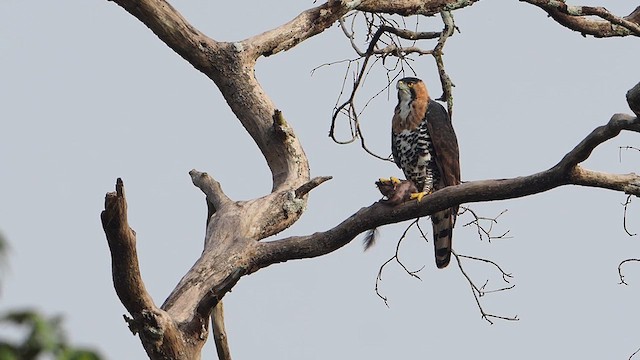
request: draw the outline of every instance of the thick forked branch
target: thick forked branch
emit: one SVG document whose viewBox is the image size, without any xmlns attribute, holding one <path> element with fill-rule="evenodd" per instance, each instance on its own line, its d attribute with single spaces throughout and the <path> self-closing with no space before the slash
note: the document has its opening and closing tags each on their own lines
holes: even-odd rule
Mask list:
<svg viewBox="0 0 640 360">
<path fill-rule="evenodd" d="M 140 273 L 136 249 L 136 239 L 135 232 L 129 227 L 127 217 L 127 206 L 123 182 L 119 177 L 116 183 L 116 191 L 107 193 L 105 200 L 105 209 L 101 214 L 101 219 L 111 253 L 113 282 L 119 299 L 133 318 L 125 318 L 129 324 L 129 328 L 134 334 L 139 333 L 144 347 L 151 359 L 179 359 L 182 354 L 187 354 L 194 359 L 199 359 L 199 352 L 203 342 L 196 348 L 186 348 L 181 332 L 170 316 L 165 312 L 157 308 L 144 286 Z M 191 344 L 197 346 L 198 341 Z"/>
<path fill-rule="evenodd" d="M 112 275 L 116 292 L 127 310 L 131 313 L 138 313 L 145 309 L 155 308 L 155 304 L 146 290 L 140 273 L 136 247 L 136 234 L 129 226 L 127 216 L 127 205 L 122 178 L 118 178 L 116 184 L 116 191 L 108 193 L 105 198 L 105 209 L 101 214 L 101 220 L 111 252 L 112 262 Z"/>
<path fill-rule="evenodd" d="M 442 189 L 430 195 L 422 203 L 413 202 L 391 208 L 380 202 L 361 209 L 350 217 L 332 229 L 306 236 L 296 236 L 270 242 L 260 243 L 253 267 L 259 268 L 294 259 L 309 258 L 323 255 L 333 251 L 347 244 L 356 236 L 370 229 L 389 224 L 429 215 L 446 208 L 464 203 L 501 200 L 521 197 L 546 191 L 564 185 L 578 185 L 605 188 L 633 195 L 640 196 L 640 176 L 633 174 L 605 174 L 583 169 L 577 165 L 585 160 L 598 145 L 616 136 L 623 130 L 640 132 L 640 121 L 638 117 L 621 114 L 615 114 L 607 124 L 596 129 L 581 142 L 556 165 L 549 169 L 532 175 L 509 179 L 474 181 Z"/>
<path fill-rule="evenodd" d="M 255 59 L 252 52 L 246 50 L 250 44 L 241 42 L 235 43 L 219 42 L 204 35 L 188 23 L 179 12 L 164 0 L 112 0 L 145 24 L 163 41 L 197 69 L 213 80 L 236 116 L 261 150 L 272 173 L 274 191 L 280 191 L 293 186 L 299 186 L 308 180 L 308 162 L 297 138 L 292 137 L 283 141 L 276 141 L 273 135 L 273 122 L 272 117 L 276 110 L 274 105 L 268 97 L 254 75 Z"/>
</svg>

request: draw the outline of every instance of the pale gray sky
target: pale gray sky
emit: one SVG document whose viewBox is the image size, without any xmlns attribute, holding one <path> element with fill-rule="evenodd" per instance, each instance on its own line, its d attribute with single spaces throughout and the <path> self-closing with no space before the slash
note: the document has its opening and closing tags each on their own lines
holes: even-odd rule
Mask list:
<svg viewBox="0 0 640 360">
<path fill-rule="evenodd" d="M 108 248 L 99 220 L 105 193 L 113 190 L 116 177 L 123 177 L 127 189 L 130 223 L 138 234 L 138 247 L 144 281 L 159 305 L 201 253 L 206 211 L 202 195 L 191 183 L 187 172 L 193 168 L 213 174 L 233 199 L 249 199 L 270 191 L 270 174 L 259 153 L 212 83 L 168 48 L 143 25 L 111 1 L 70 0 L 66 2 L 2 0 L 0 10 L 0 229 L 11 243 L 9 274 L 3 278 L 0 311 L 30 306 L 49 314 L 64 314 L 72 343 L 96 347 L 109 359 L 146 359 L 138 339 L 130 334 L 121 316 L 125 311 L 112 288 Z M 400 251 L 411 268 L 425 267 L 418 282 L 393 264 L 386 269 L 380 289 L 389 299 L 390 309 L 373 292 L 378 267 L 391 255 L 404 224 L 382 228 L 379 244 L 364 255 L 359 240 L 325 257 L 271 266 L 243 279 L 224 300 L 230 344 L 235 359 L 399 359 L 626 358 L 640 346 L 637 335 L 640 270 L 635 264 L 625 268 L 631 286 L 618 286 L 617 263 L 640 252 L 639 238 L 626 236 L 621 225 L 625 195 L 604 190 L 567 187 L 523 199 L 472 205 L 483 216 L 494 216 L 507 208 L 496 229 L 510 232 L 512 239 L 480 242 L 474 229 L 461 227 L 471 219 L 460 217 L 454 236 L 454 247 L 459 253 L 490 258 L 514 275 L 515 290 L 483 297 L 485 310 L 504 316 L 518 315 L 521 321 L 488 323 L 481 319 L 469 287 L 454 264 L 445 270 L 435 269 L 432 246 L 413 233 Z M 623 95 L 640 79 L 637 63 L 639 39 L 587 39 L 552 22 L 545 13 L 519 1 L 484 1 L 454 14 L 461 32 L 447 42 L 445 64 L 455 84 L 455 126 L 460 142 L 463 181 L 526 175 L 550 167 L 596 126 L 604 124 L 614 112 L 629 112 Z M 371 158 L 356 145 L 338 146 L 327 137 L 331 113 L 344 72 L 344 66 L 325 67 L 310 76 L 311 69 L 321 64 L 355 56 L 336 26 L 290 51 L 259 61 L 256 75 L 296 131 L 310 159 L 312 176 L 331 175 L 335 178 L 312 192 L 304 218 L 281 236 L 326 230 L 379 197 L 373 183 L 377 177 L 402 174 L 394 165 Z M 248 2 L 180 1 L 172 2 L 193 24 L 217 40 L 238 40 L 277 26 L 314 4 L 310 1 Z M 636 170 L 640 154 L 626 151 L 619 162 L 618 146 L 637 145 L 637 139 L 627 133 L 598 148 L 585 165 L 592 169 L 622 173 Z M 369 145 L 381 154 L 389 154 L 389 122 L 396 98 L 378 99 L 362 116 Z M 431 56 L 417 59 L 415 67 L 437 97 L 441 91 Z M 478 282 L 498 286 L 499 276 L 490 268 L 472 263 L 467 267 Z M 638 202 L 630 208 L 629 229 L 640 232 Z M 606 3 L 613 12 L 628 14 L 635 4 Z M 440 19 L 422 20 L 423 30 L 440 30 Z M 364 86 L 376 91 L 381 79 L 372 78 Z M 211 342 L 202 358 L 216 358 Z"/>
</svg>

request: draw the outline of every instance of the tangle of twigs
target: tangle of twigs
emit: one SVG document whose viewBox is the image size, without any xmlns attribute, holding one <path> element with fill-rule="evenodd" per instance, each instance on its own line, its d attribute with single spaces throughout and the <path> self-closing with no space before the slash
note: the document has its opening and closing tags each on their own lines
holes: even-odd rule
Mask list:
<svg viewBox="0 0 640 360">
<path fill-rule="evenodd" d="M 375 284 L 375 291 L 378 297 L 382 299 L 387 307 L 389 307 L 388 298 L 380 293 L 379 288 L 379 284 L 382 280 L 382 273 L 385 267 L 394 260 L 404 269 L 407 274 L 420 280 L 422 279 L 416 274 L 424 268 L 424 266 L 419 269 L 415 270 L 409 270 L 404 263 L 400 260 L 399 255 L 400 246 L 402 242 L 406 237 L 408 232 L 413 226 L 418 224 L 419 218 L 411 222 L 404 231 L 397 243 L 396 247 L 395 254 L 381 265 L 377 274 Z M 419 230 L 424 237 L 424 234 L 420 228 Z"/>
<path fill-rule="evenodd" d="M 455 28 L 451 12 L 443 12 L 442 17 L 444 24 L 443 32 L 422 32 L 399 27 L 407 25 L 401 24 L 394 20 L 377 14 L 353 13 L 340 20 L 340 26 L 344 34 L 349 40 L 353 49 L 359 55 L 357 59 L 339 61 L 348 63 L 339 96 L 333 112 L 329 134 L 332 140 L 339 144 L 347 144 L 352 143 L 359 139 L 361 147 L 369 154 L 381 160 L 392 161 L 391 156 L 380 156 L 368 148 L 360 124 L 359 117 L 371 101 L 389 89 L 394 80 L 405 74 L 406 65 L 415 76 L 416 72 L 411 66 L 409 55 L 413 54 L 434 56 L 443 88 L 443 95 L 438 99 L 447 101 L 450 115 L 453 109 L 453 100 L 451 88 L 454 86 L 444 68 L 442 57 L 442 51 L 447 39 L 452 35 Z M 387 84 L 367 101 L 362 109 L 356 110 L 356 94 L 375 64 L 380 62 L 387 71 Z M 363 16 L 366 23 L 368 45 L 366 51 L 362 51 L 356 43 L 354 26 L 358 16 Z M 336 126 L 339 116 L 343 116 L 347 118 L 350 135 L 348 139 L 339 139 L 336 133 Z M 339 104 L 340 99 L 344 93 L 351 69 L 354 64 L 353 85 L 347 100 Z M 415 45 L 418 40 L 433 39 L 437 38 L 438 42 L 433 49 L 425 50 Z M 397 58 L 391 67 L 387 66 L 386 61 L 389 56 Z M 411 46 L 403 46 L 402 40 L 412 41 Z M 323 66 L 340 63 L 336 62 L 321 65 L 313 70 L 312 72 Z M 351 24 L 346 23 L 351 17 Z M 370 65 L 373 56 L 374 62 Z"/>
<path fill-rule="evenodd" d="M 487 294 L 509 290 L 516 286 L 509 283 L 513 275 L 506 272 L 494 261 L 477 257 L 457 254 L 454 250 L 452 253 L 455 257 L 461 272 L 470 286 L 476 303 L 480 311 L 482 318 L 492 324 L 492 319 L 499 319 L 511 321 L 515 321 L 519 320 L 517 316 L 511 317 L 498 315 L 486 312 L 483 307 L 480 298 Z M 511 284 L 500 288 L 488 290 L 487 286 L 490 280 L 486 280 L 484 284 L 478 287 L 465 270 L 462 263 L 462 259 L 467 259 L 486 263 L 491 265 L 497 269 L 501 275 L 502 279 L 506 284 Z M 395 260 L 409 276 L 422 280 L 417 274 L 423 267 L 417 270 L 410 270 L 400 259 L 399 252 L 402 241 L 406 238 L 410 229 L 415 226 L 418 230 L 422 238 L 428 241 L 425 233 L 419 225 L 420 217 L 411 222 L 404 230 L 397 243 L 394 255 L 381 265 L 377 274 L 375 284 L 375 289 L 376 295 L 382 299 L 387 307 L 389 307 L 388 298 L 380 292 L 380 283 L 382 280 L 382 274 L 386 266 Z"/>
<path fill-rule="evenodd" d="M 463 225 L 465 227 L 472 225 L 476 226 L 478 234 L 481 241 L 486 237 L 489 242 L 494 239 L 507 239 L 512 237 L 507 236 L 511 230 L 508 230 L 503 233 L 499 235 L 493 235 L 492 233 L 494 225 L 498 223 L 498 218 L 508 211 L 507 209 L 504 210 L 497 215 L 493 218 L 482 217 L 477 215 L 475 211 L 468 207 L 461 206 L 462 211 L 458 215 L 462 215 L 469 212 L 473 218 L 473 220 Z M 484 223 L 488 223 L 488 226 L 482 224 Z"/>
<path fill-rule="evenodd" d="M 482 286 L 477 286 L 464 269 L 461 258 L 466 258 L 472 260 L 485 262 L 492 265 L 498 269 L 502 276 L 503 281 L 508 284 L 509 280 L 513 276 L 509 273 L 506 273 L 503 269 L 494 262 L 490 260 L 458 254 L 453 250 L 452 253 L 456 259 L 459 268 L 461 272 L 466 279 L 471 288 L 474 298 L 483 319 L 493 325 L 493 321 L 490 319 L 499 319 L 511 321 L 519 321 L 517 315 L 512 317 L 492 314 L 485 311 L 480 301 L 480 298 L 487 294 L 509 290 L 514 288 L 515 284 L 491 290 L 486 290 L 489 280 L 486 280 Z"/>
</svg>

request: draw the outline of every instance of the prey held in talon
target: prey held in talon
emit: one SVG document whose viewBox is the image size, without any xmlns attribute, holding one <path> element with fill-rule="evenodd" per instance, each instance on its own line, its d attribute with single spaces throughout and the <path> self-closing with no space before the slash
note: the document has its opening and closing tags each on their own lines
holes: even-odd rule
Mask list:
<svg viewBox="0 0 640 360">
<path fill-rule="evenodd" d="M 392 176 L 393 177 L 387 178 L 379 178 L 379 182 L 386 184 L 398 185 L 402 182 L 397 178 Z"/>
</svg>

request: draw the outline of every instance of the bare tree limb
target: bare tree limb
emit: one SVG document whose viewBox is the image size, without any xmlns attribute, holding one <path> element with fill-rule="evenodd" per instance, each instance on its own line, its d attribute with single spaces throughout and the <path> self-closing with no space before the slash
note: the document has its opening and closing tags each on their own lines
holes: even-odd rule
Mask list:
<svg viewBox="0 0 640 360">
<path fill-rule="evenodd" d="M 596 37 L 614 37 L 634 35 L 635 36 L 640 36 L 640 24 L 638 16 L 638 8 L 627 17 L 620 17 L 610 13 L 609 11 L 602 7 L 580 6 L 567 5 L 564 1 L 546 0 L 520 0 L 536 6 L 547 12 L 556 22 L 568 28 L 579 32 L 585 35 L 592 35 Z M 592 15 L 601 19 L 599 20 L 592 19 Z"/>
<path fill-rule="evenodd" d="M 573 167 L 587 159 L 595 148 L 602 143 L 618 135 L 622 130 L 626 130 L 636 132 L 640 132 L 640 121 L 635 117 L 625 114 L 614 114 L 607 124 L 599 127 L 594 130 L 559 162 L 555 167 L 565 169 Z"/>
<path fill-rule="evenodd" d="M 132 318 L 125 317 L 131 331 L 135 334 L 139 334 L 143 345 L 148 355 L 152 358 L 178 358 L 178 354 L 183 353 L 193 354 L 193 359 L 199 359 L 200 349 L 205 342 L 194 342 L 191 348 L 186 348 L 182 338 L 182 334 L 177 325 L 167 313 L 157 307 L 147 291 L 141 278 L 136 248 L 136 234 L 129 226 L 127 218 L 127 203 L 122 179 L 118 178 L 116 184 L 116 191 L 107 193 L 105 200 L 105 209 L 101 214 L 101 219 L 111 253 L 113 282 L 118 297 L 127 310 L 131 314 Z"/>
<path fill-rule="evenodd" d="M 122 179 L 118 178 L 116 184 L 116 191 L 107 193 L 105 200 L 105 209 L 101 215 L 102 223 L 112 255 L 112 272 L 115 289 L 123 304 L 132 313 L 137 313 L 145 309 L 155 308 L 155 304 L 147 292 L 141 277 L 136 248 L 136 235 L 134 230 L 129 227 L 127 216 L 127 204 L 125 196 L 124 185 Z"/>
<path fill-rule="evenodd" d="M 221 301 L 220 299 L 211 311 L 211 329 L 219 360 L 231 360 L 231 355 L 226 331 L 224 321 L 224 312 L 222 299 Z M 214 213 L 216 212 L 216 208 L 209 200 L 209 195 L 206 199 L 207 205 L 207 222 L 206 220 L 207 229 Z M 195 177 L 194 175 L 195 169 L 190 172 L 193 178 L 201 179 L 201 177 Z M 219 186 L 219 184 L 212 179 L 208 178 L 213 182 Z M 199 310 L 206 314 L 206 310 Z M 222 193 L 221 188 L 219 192 Z"/>
<path fill-rule="evenodd" d="M 217 352 L 219 360 L 230 360 L 232 359 L 227 339 L 227 336 L 224 321 L 224 314 L 223 303 L 221 300 L 213 309 L 211 316 L 212 329 L 213 333 L 214 341 L 216 345 Z"/>
<path fill-rule="evenodd" d="M 145 24 L 164 42 L 200 71 L 214 81 L 234 113 L 261 150 L 272 173 L 273 181 L 273 190 L 283 190 L 293 185 L 299 186 L 308 181 L 308 161 L 297 138 L 288 138 L 284 141 L 274 141 L 273 126 L 273 115 L 277 112 L 275 107 L 258 82 L 253 71 L 255 64 L 255 53 L 248 51 L 250 43 L 222 43 L 207 37 L 189 24 L 173 7 L 163 0 L 112 0 Z M 284 30 L 295 30 L 291 26 Z M 282 126 L 289 127 L 285 122 Z"/>
<path fill-rule="evenodd" d="M 195 186 L 201 189 L 206 195 L 207 201 L 213 205 L 215 209 L 220 208 L 227 204 L 231 203 L 231 199 L 228 198 L 221 188 L 220 183 L 215 180 L 205 172 L 200 172 L 194 169 L 192 169 L 189 173 Z"/>
<path fill-rule="evenodd" d="M 432 54 L 435 59 L 443 92 L 439 99 L 439 100 L 447 102 L 447 108 L 450 118 L 453 119 L 453 95 L 452 88 L 454 85 L 451 80 L 444 67 L 443 50 L 447 40 L 453 35 L 455 28 L 454 18 L 450 11 L 442 11 L 441 16 L 444 24 L 444 28 L 434 49 Z"/>
<path fill-rule="evenodd" d="M 296 198 L 300 199 L 316 187 L 327 181 L 332 179 L 332 177 L 330 176 L 323 176 L 321 177 L 315 177 L 305 184 L 301 186 L 295 190 L 295 194 Z"/>
</svg>

